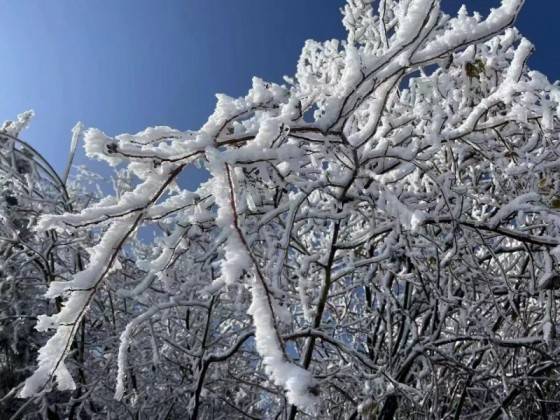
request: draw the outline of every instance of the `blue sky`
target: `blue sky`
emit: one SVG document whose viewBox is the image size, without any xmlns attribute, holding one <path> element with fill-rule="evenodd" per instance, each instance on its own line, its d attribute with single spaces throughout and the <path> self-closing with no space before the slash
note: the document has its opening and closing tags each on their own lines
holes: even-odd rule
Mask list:
<svg viewBox="0 0 560 420">
<path fill-rule="evenodd" d="M 253 75 L 272 81 L 281 81 L 282 76 L 294 73 L 296 61 L 304 41 L 309 38 L 320 40 L 344 37 L 339 10 L 344 0 L 3 0 L 1 4 L 2 24 L 0 28 L 0 120 L 10 119 L 23 110 L 34 109 L 37 115 L 29 129 L 22 136 L 33 145 L 61 172 L 65 164 L 71 128 L 79 120 L 113 135 L 123 132 L 135 132 L 152 125 L 168 125 L 181 129 L 197 129 L 213 110 L 216 91 L 236 96 L 246 93 Z M 560 2 L 555 0 L 527 0 L 517 24 L 526 37 L 537 45 L 530 66 L 547 74 L 551 80 L 559 79 L 560 55 L 557 43 L 560 38 L 560 26 L 557 22 L 560 10 Z M 498 0 L 477 0 L 468 2 L 470 8 L 484 12 L 498 4 Z M 442 0 L 447 11 L 457 10 L 462 0 Z"/>
</svg>

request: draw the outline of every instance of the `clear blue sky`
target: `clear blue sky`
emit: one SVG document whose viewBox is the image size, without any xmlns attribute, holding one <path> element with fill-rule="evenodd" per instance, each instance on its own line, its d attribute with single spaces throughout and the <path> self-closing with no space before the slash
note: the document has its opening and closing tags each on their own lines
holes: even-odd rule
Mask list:
<svg viewBox="0 0 560 420">
<path fill-rule="evenodd" d="M 339 10 L 345 0 L 18 0 L 2 0 L 1 4 L 0 49 L 0 121 L 11 119 L 24 110 L 35 109 L 37 116 L 23 136 L 38 149 L 59 171 L 63 170 L 72 126 L 79 120 L 113 135 L 123 132 L 135 132 L 151 125 L 168 125 L 181 129 L 197 129 L 213 110 L 216 91 L 235 96 L 245 94 L 253 74 L 271 81 L 281 81 L 282 75 L 293 75 L 297 58 L 305 39 L 321 40 L 344 37 Z M 517 25 L 538 48 L 531 61 L 532 67 L 547 74 L 551 80 L 559 79 L 560 53 L 557 43 L 560 38 L 560 0 L 527 0 Z M 498 0 L 471 0 L 468 7 L 486 13 Z M 443 0 L 445 10 L 456 11 L 462 0 Z"/>
</svg>

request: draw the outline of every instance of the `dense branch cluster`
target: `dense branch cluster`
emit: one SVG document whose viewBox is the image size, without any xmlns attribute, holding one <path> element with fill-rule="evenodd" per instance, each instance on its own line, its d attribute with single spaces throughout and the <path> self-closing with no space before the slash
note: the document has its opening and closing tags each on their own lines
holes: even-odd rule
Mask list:
<svg viewBox="0 0 560 420">
<path fill-rule="evenodd" d="M 32 230 L 41 214 L 59 214 L 71 209 L 65 186 L 51 167 L 33 148 L 18 138 L 19 132 L 25 127 L 32 116 L 31 112 L 20 114 L 16 121 L 7 121 L 0 130 L 0 320 L 0 412 L 6 417 L 16 412 L 18 404 L 5 397 L 16 394 L 12 389 L 32 372 L 37 349 L 46 342 L 33 328 L 38 314 L 55 311 L 61 301 L 51 303 L 43 297 L 51 281 L 69 276 L 78 269 L 74 244 L 79 242 L 65 241 L 52 231 L 37 233 Z"/>
<path fill-rule="evenodd" d="M 560 287 L 559 151 L 559 89 L 525 64 L 533 48 L 512 26 L 523 0 L 505 0 L 485 18 L 462 9 L 455 18 L 442 13 L 439 0 L 349 0 L 343 11 L 348 40 L 305 43 L 294 77 L 279 85 L 255 78 L 247 96 L 235 99 L 219 94 L 215 111 L 198 131 L 181 132 L 164 126 L 111 138 L 95 128 L 83 133 L 87 154 L 123 169 L 128 187 L 77 213 L 43 216 L 37 229 L 97 238 L 87 252 L 85 268 L 70 279 L 50 281 L 47 297 L 65 300 L 57 314 L 41 317 L 36 328 L 55 332 L 39 353 L 39 367 L 18 392 L 21 397 L 32 397 L 56 386 L 58 390 L 73 389 L 68 356 L 81 324 L 95 326 L 88 352 L 98 356 L 98 370 L 112 373 L 99 380 L 113 389 L 116 402 L 84 406 L 90 413 L 139 418 L 361 418 L 499 418 L 504 412 L 517 419 L 558 410 L 557 291 Z M 193 164 L 207 169 L 210 178 L 193 192 L 181 188 L 180 173 Z M 94 313 L 92 301 L 106 296 Z M 108 295 L 116 300 L 109 313 Z"/>
</svg>

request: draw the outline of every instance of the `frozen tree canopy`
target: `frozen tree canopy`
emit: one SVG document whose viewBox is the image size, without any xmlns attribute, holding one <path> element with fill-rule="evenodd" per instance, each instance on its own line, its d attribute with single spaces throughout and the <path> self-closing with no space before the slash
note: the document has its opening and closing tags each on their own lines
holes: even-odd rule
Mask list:
<svg viewBox="0 0 560 420">
<path fill-rule="evenodd" d="M 54 391 L 73 395 L 73 415 L 113 418 L 351 418 L 525 418 L 557 411 L 559 363 L 556 308 L 560 286 L 560 89 L 526 64 L 533 47 L 513 26 L 523 0 L 504 0 L 485 17 L 461 7 L 455 17 L 442 13 L 439 0 L 349 0 L 342 12 L 347 40 L 306 41 L 294 74 L 280 85 L 255 78 L 246 97 L 217 96 L 216 110 L 199 130 L 183 132 L 163 126 L 111 137 L 92 127 L 82 132 L 87 155 L 115 167 L 115 194 L 78 207 L 84 210 L 42 216 L 33 229 L 80 242 L 83 268 L 49 279 L 46 297 L 60 302 L 60 311 L 39 316 L 36 329 L 52 333 L 39 351 L 37 368 L 17 390 L 18 397 L 36 399 Z M 176 181 L 190 164 L 205 168 L 210 178 L 194 191 L 186 191 Z M 84 333 L 85 358 L 75 357 L 75 341 Z"/>
</svg>

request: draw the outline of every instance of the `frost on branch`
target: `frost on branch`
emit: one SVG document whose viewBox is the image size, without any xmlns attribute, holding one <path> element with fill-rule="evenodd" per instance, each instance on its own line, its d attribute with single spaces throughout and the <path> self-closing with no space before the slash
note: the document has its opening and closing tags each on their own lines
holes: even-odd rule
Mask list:
<svg viewBox="0 0 560 420">
<path fill-rule="evenodd" d="M 427 418 L 498 417 L 504 413 L 521 419 L 546 408 L 544 401 L 558 393 L 557 311 L 560 186 L 559 133 L 560 91 L 540 73 L 526 66 L 533 47 L 512 25 L 523 1 L 505 0 L 486 17 L 463 8 L 453 18 L 443 13 L 437 0 L 349 0 L 342 13 L 348 39 L 305 43 L 294 77 L 281 86 L 255 78 L 248 95 L 237 99 L 218 94 L 215 111 L 198 131 L 180 132 L 164 126 L 112 137 L 92 128 L 83 134 L 87 154 L 117 167 L 128 188 L 78 213 L 42 217 L 40 227 L 70 234 L 86 232 L 96 239 L 83 270 L 75 276 L 51 282 L 47 296 L 65 299 L 60 313 L 41 320 L 39 326 L 57 330 L 40 355 L 38 371 L 26 385 L 22 395 L 35 394 L 57 379 L 61 388 L 69 383 L 64 365 L 79 321 L 95 322 L 91 302 L 99 293 L 119 297 L 111 309 L 97 315 L 122 341 L 106 340 L 106 352 L 115 354 L 116 378 L 116 396 L 127 409 L 155 415 L 162 400 L 173 414 L 226 418 L 231 409 L 250 417 L 298 416 L 408 418 L 419 414 Z M 210 178 L 194 191 L 181 190 L 179 175 L 197 164 L 207 170 Z"/>
<path fill-rule="evenodd" d="M 276 384 L 283 387 L 286 391 L 287 398 L 290 403 L 314 413 L 318 405 L 317 384 L 309 371 L 286 361 L 286 355 L 281 347 L 276 331 L 274 319 L 267 302 L 266 290 L 255 280 L 252 287 L 252 303 L 247 312 L 252 316 L 255 327 L 255 338 L 257 351 L 263 356 L 263 363 L 266 367 L 267 372 Z"/>
</svg>

